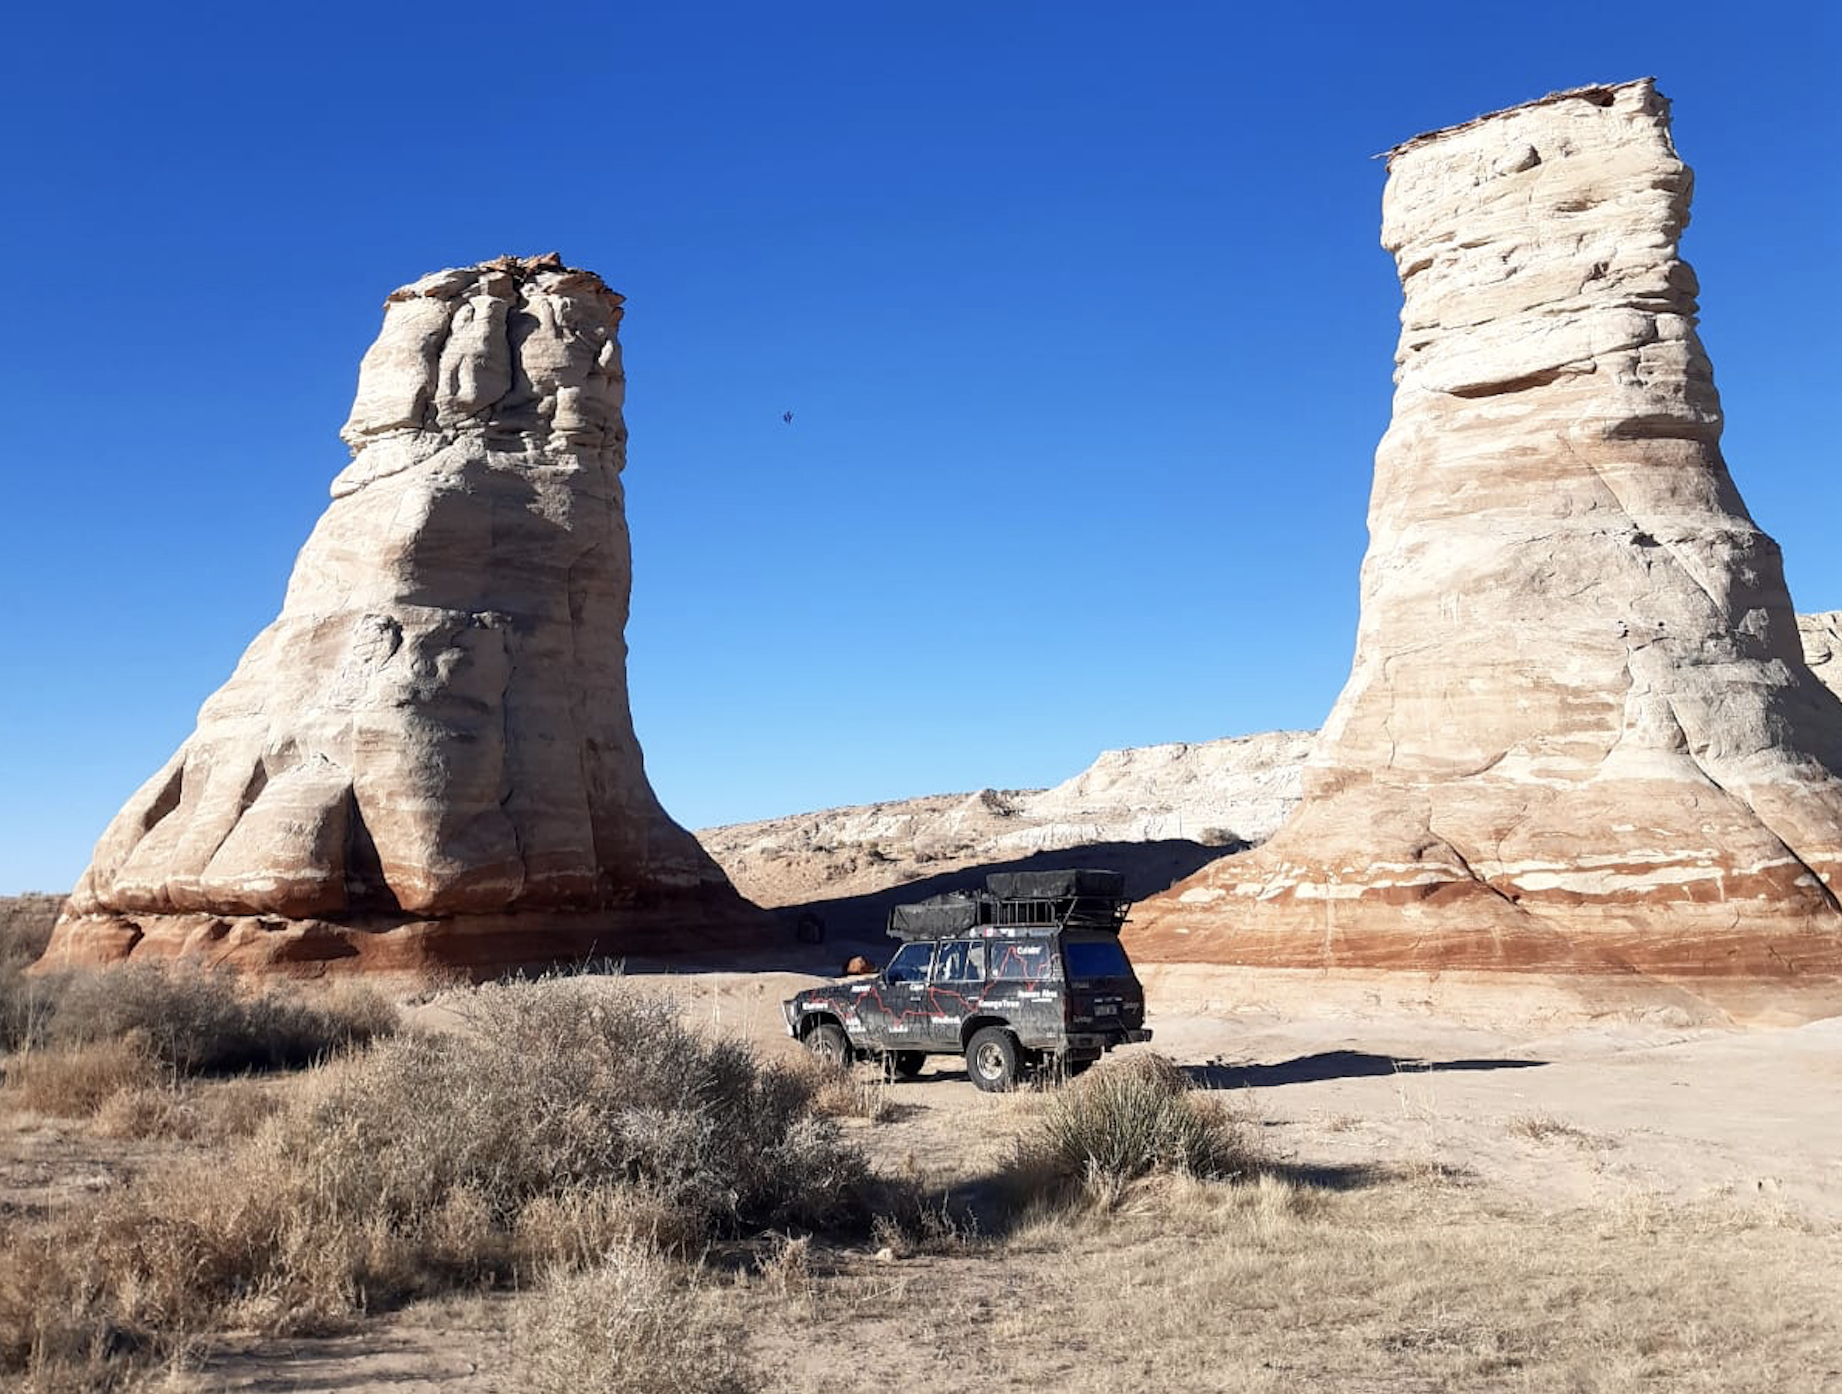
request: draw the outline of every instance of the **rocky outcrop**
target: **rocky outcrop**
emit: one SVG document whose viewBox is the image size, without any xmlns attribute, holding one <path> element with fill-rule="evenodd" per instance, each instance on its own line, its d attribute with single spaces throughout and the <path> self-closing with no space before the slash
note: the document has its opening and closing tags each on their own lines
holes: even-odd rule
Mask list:
<svg viewBox="0 0 1842 1394">
<path fill-rule="evenodd" d="M 1026 859 L 1041 853 L 1089 847 L 1185 843 L 1232 849 L 1269 837 L 1297 801 L 1301 766 L 1314 738 L 1310 732 L 1273 732 L 1201 743 L 1178 743 L 1103 752 L 1089 768 L 1054 788 L 928 796 L 707 829 L 697 835 L 742 891 L 762 905 L 781 906 L 866 895 L 929 877 Z"/>
<path fill-rule="evenodd" d="M 344 438 L 354 453 L 296 563 L 279 617 L 253 641 L 228 682 L 203 705 L 195 732 L 105 831 L 57 929 L 46 962 L 195 954 L 254 968 L 448 966 L 484 970 L 696 938 L 747 923 L 750 912 L 696 841 L 664 814 L 648 783 L 631 722 L 625 669 L 630 560 L 620 476 L 625 456 L 619 298 L 594 275 L 547 256 L 437 272 L 389 296 L 381 336 L 365 356 Z"/>
<path fill-rule="evenodd" d="M 1842 695 L 1842 610 L 1797 615 L 1801 646 L 1807 663 L 1816 677 L 1832 691 Z"/>
<path fill-rule="evenodd" d="M 1835 893 L 1842 855 L 1842 706 L 1805 663 L 1776 545 L 1750 519 L 1720 454 L 1721 409 L 1696 325 L 1697 279 L 1678 253 L 1692 182 L 1670 139 L 1667 103 L 1648 80 L 1569 92 L 1411 140 L 1389 153 L 1382 240 L 1395 257 L 1404 294 L 1393 417 L 1377 453 L 1353 669 L 1305 772 L 1301 807 L 1261 850 L 1214 864 L 1136 913 L 1133 940 L 1141 956 L 1298 968 L 1411 968 L 1648 976 L 1683 985 L 1741 1016 L 1841 1011 L 1842 923 Z"/>
</svg>

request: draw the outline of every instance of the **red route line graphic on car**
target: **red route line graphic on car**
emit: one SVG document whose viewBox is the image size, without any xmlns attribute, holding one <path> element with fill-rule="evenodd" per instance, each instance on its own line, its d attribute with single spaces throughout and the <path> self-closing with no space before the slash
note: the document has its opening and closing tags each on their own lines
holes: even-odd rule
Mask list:
<svg viewBox="0 0 1842 1394">
<path fill-rule="evenodd" d="M 1011 1007 L 1013 1003 L 1009 998 L 993 999 L 989 987 L 976 1000 L 942 987 L 917 984 L 925 994 L 957 997 L 969 1009 L 958 1018 L 942 1017 L 927 1006 L 917 1011 L 898 1008 L 885 1001 L 878 984 L 852 985 L 849 991 L 853 998 L 874 1000 L 876 1006 L 890 1021 L 890 1031 L 904 1031 L 909 1023 L 955 1024 L 978 1009 L 994 1010 Z M 861 1007 L 858 1003 L 843 1003 L 829 997 L 811 999 L 807 1015 L 814 1010 L 828 1007 L 837 1012 L 848 1031 L 854 1027 L 860 1034 L 867 1029 L 858 1017 Z M 1019 1000 L 1049 1001 L 1054 999 L 1054 993 L 1041 990 L 1039 984 L 1049 979 L 1050 975 L 1042 974 L 1033 979 L 1001 979 L 1007 993 L 1012 983 L 1019 985 Z"/>
</svg>

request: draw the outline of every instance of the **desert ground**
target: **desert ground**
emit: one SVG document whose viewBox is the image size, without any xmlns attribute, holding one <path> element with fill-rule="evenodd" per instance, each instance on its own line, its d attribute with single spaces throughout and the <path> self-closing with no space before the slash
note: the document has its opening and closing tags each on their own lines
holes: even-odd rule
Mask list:
<svg viewBox="0 0 1842 1394">
<path fill-rule="evenodd" d="M 1179 1064 L 1197 1097 L 1217 1103 L 1239 1132 L 1241 1164 L 1224 1179 L 1154 1173 L 1104 1196 L 1052 1190 L 1029 1158 L 1062 1086 L 983 1095 L 955 1059 L 935 1059 L 916 1081 L 886 1085 L 870 1066 L 835 1084 L 828 1112 L 877 1177 L 906 1195 L 905 1213 L 829 1230 L 791 1226 L 712 1242 L 685 1259 L 667 1312 L 695 1312 L 698 1337 L 678 1358 L 722 1367 L 683 1375 L 682 1389 L 886 1389 L 895 1381 L 944 1391 L 1081 1387 L 1097 1390 L 1842 1390 L 1842 1020 L 1751 1032 L 1592 1009 L 1566 1014 L 1554 990 L 1521 1022 L 1499 1000 L 1417 1009 L 1401 998 L 1289 984 L 1259 992 L 1215 969 L 1147 967 L 1154 1042 L 1120 1051 L 1096 1075 L 1154 1051 Z M 574 1310 L 567 1287 L 520 1278 L 461 1282 L 402 1300 L 355 1299 L 348 1314 L 315 1324 L 242 1318 L 185 1331 L 139 1358 L 13 1371 L 20 1387 L 282 1391 L 557 1388 L 527 1333 Z M 166 1084 L 168 1116 L 189 1126 L 124 1126 L 121 1103 L 72 1118 L 23 1103 L 10 1067 L 0 1120 L 0 1217 L 16 1227 L 70 1221 L 159 1176 L 217 1185 L 235 1134 L 324 1069 Z M 743 1040 L 758 1060 L 813 1068 L 783 1029 L 778 1003 L 829 969 L 835 944 L 751 971 L 636 961 L 623 974 L 541 983 L 536 990 L 662 998 L 698 1038 Z M 422 984 L 397 993 L 404 1034 L 469 1032 L 470 988 Z M 579 1387 L 662 1388 L 617 1369 Z"/>
</svg>

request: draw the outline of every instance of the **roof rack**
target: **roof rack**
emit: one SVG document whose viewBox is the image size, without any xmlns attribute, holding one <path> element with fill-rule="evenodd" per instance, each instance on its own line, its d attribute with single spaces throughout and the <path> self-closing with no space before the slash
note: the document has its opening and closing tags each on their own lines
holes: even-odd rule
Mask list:
<svg viewBox="0 0 1842 1394">
<path fill-rule="evenodd" d="M 1070 869 L 990 873 L 982 890 L 953 891 L 891 909 L 887 932 L 900 940 L 931 939 L 963 934 L 1006 935 L 1076 927 L 1118 932 L 1129 908 L 1123 874 L 1104 870 Z"/>
</svg>

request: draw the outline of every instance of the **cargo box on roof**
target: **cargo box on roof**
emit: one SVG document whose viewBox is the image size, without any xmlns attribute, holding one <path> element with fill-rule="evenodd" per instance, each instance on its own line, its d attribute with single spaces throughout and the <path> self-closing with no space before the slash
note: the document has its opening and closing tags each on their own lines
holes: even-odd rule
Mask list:
<svg viewBox="0 0 1842 1394">
<path fill-rule="evenodd" d="M 889 914 L 888 934 L 903 940 L 935 939 L 986 928 L 986 933 L 1076 925 L 1118 932 L 1129 904 L 1124 897 L 1124 875 L 1111 871 L 1082 869 L 989 873 L 984 890 L 948 892 L 919 902 L 896 906 Z"/>
</svg>

